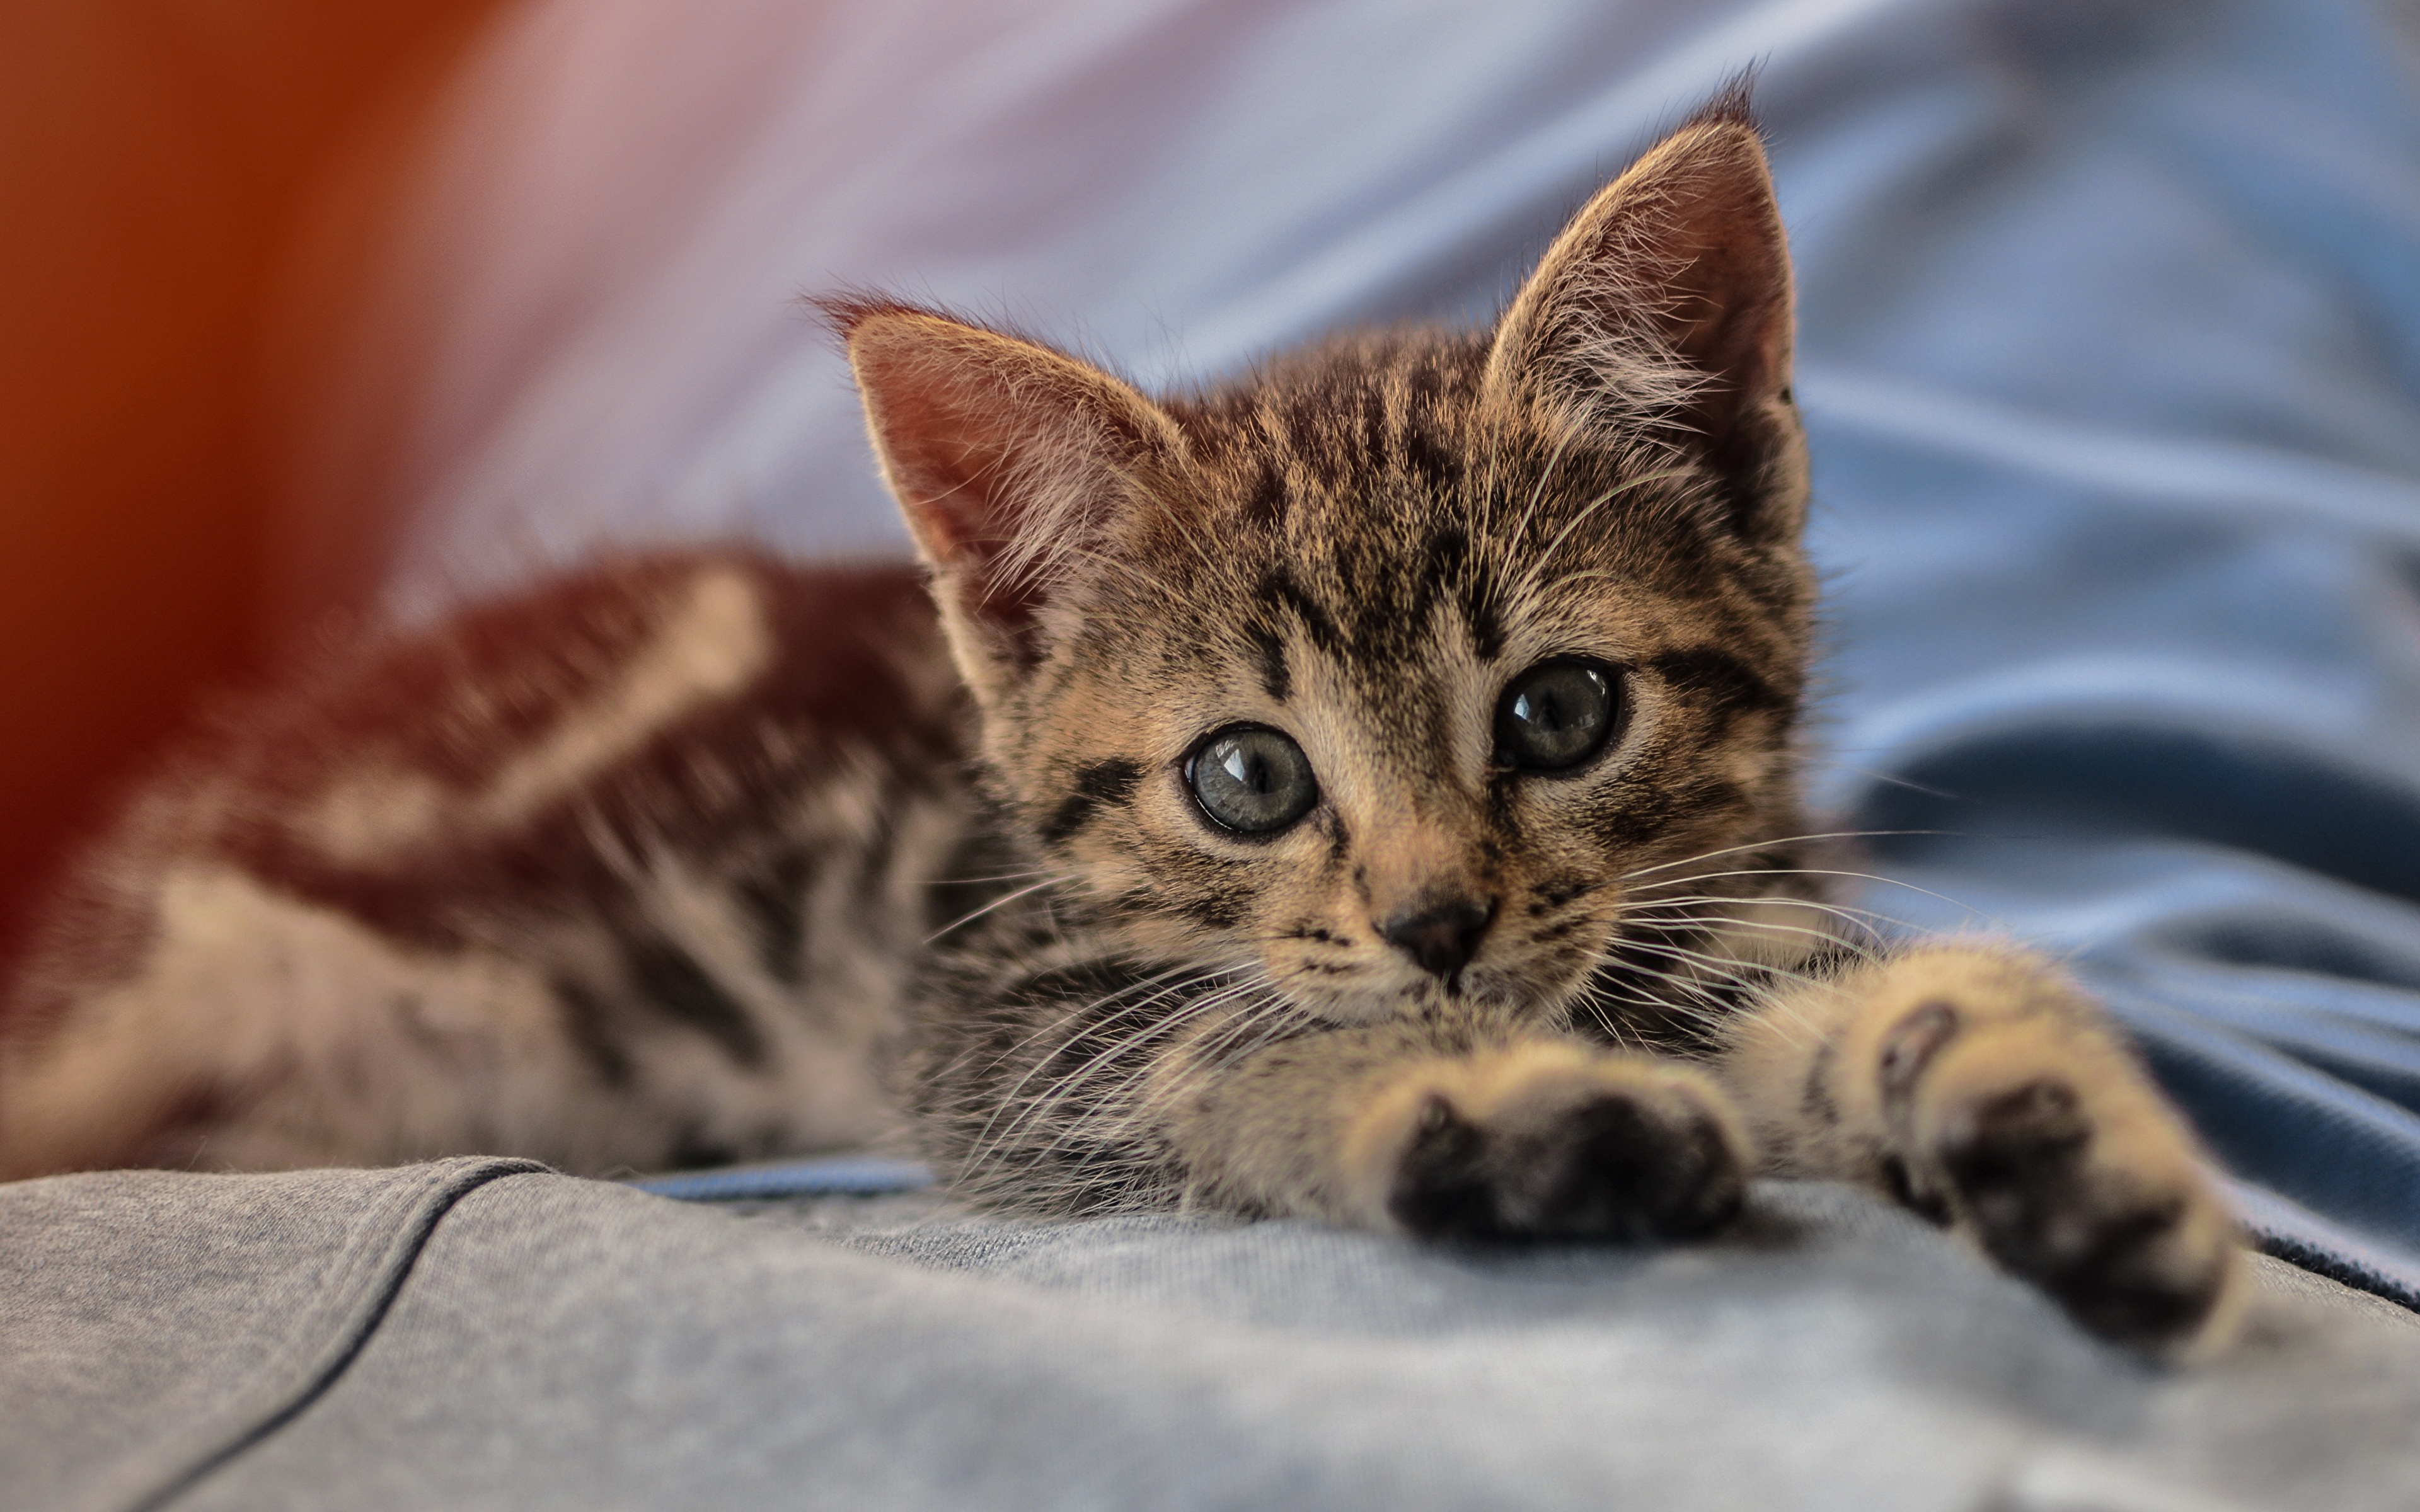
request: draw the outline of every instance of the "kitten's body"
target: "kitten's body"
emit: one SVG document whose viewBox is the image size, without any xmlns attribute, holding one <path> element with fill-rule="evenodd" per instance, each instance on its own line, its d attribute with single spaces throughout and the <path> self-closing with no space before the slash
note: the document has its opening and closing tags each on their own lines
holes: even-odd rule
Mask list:
<svg viewBox="0 0 2420 1512">
<path fill-rule="evenodd" d="M 743 552 L 631 559 L 405 637 L 374 637 L 333 653 L 278 694 L 235 711 L 143 797 L 89 859 L 18 989 L 13 1027 L 39 1047 L 0 1087 L 0 1169 L 133 1164 L 246 1168 L 398 1161 L 470 1149 L 513 1149 L 582 1171 L 645 1169 L 863 1142 L 891 1127 L 873 1052 L 894 1034 L 908 980 L 940 914 L 980 903 L 980 889 L 927 885 L 955 873 L 973 802 L 964 783 L 966 710 L 918 575 L 911 568 L 797 570 Z"/>
<path fill-rule="evenodd" d="M 103 850 L 25 987 L 17 1049 L 0 1065 L 0 1167 L 23 1171 L 146 1159 L 259 1166 L 509 1148 L 593 1171 L 857 1143 L 903 1127 L 962 1193 L 1045 1212 L 1191 1203 L 1443 1235 L 1633 1237 L 1696 1234 L 1729 1217 L 1754 1165 L 1867 1181 L 1961 1229 L 2102 1332 L 2165 1345 L 2217 1337 L 2240 1275 L 2229 1227 L 2182 1128 L 2056 970 L 2013 949 L 1946 942 L 1884 952 L 1835 921 L 1795 800 L 1796 727 L 1811 633 L 1804 451 L 1789 392 L 1788 270 L 1754 132 L 1729 105 L 1685 127 L 1580 214 L 1494 332 L 1343 340 L 1200 398 L 1157 402 L 1048 349 L 898 305 L 839 304 L 879 451 L 931 573 L 929 602 L 904 572 L 799 572 L 738 553 L 644 559 L 340 657 L 155 787 Z"/>
</svg>

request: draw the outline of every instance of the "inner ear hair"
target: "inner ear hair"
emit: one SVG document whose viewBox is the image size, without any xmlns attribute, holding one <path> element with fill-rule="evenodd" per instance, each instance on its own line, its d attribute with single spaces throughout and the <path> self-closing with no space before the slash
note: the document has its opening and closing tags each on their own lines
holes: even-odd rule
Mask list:
<svg viewBox="0 0 2420 1512">
<path fill-rule="evenodd" d="M 1789 407 L 1793 312 L 1787 243 L 1760 136 L 1741 84 L 1686 120 L 1590 201 L 1559 236 L 1506 312 L 1490 356 L 1488 381 L 1507 401 L 1541 409 L 1580 426 L 1637 425 L 1661 420 L 1699 436 L 1724 471 L 1760 471 L 1764 452 L 1787 440 L 1767 411 Z"/>
<path fill-rule="evenodd" d="M 944 618 L 977 692 L 1039 658 L 1043 610 L 1084 547 L 1097 538 L 1112 514 L 1166 481 L 1182 462 L 1183 438 L 1166 413 L 1121 379 L 1035 342 L 921 308 L 882 300 L 851 298 L 819 301 L 845 336 L 877 458 L 933 578 Z"/>
</svg>

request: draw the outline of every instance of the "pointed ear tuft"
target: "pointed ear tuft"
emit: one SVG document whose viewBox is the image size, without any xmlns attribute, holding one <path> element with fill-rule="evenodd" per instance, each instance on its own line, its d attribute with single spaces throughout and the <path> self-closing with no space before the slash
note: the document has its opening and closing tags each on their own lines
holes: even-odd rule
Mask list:
<svg viewBox="0 0 2420 1512">
<path fill-rule="evenodd" d="M 1690 114 L 1675 131 L 1711 124 L 1730 124 L 1743 127 L 1761 135 L 1753 100 L 1757 69 L 1752 66 L 1736 72 L 1720 86 L 1714 95 Z"/>
<path fill-rule="evenodd" d="M 1486 376 L 1492 394 L 1585 429 L 1663 422 L 1692 433 L 1752 513 L 1757 501 L 1745 497 L 1779 486 L 1803 491 L 1802 443 L 1789 396 L 1793 323 L 1792 280 L 1784 232 L 1744 75 L 1590 200 L 1559 236 L 1499 324 Z M 1793 503 L 1767 524 L 1791 528 L 1802 499 Z"/>
<path fill-rule="evenodd" d="M 1183 460 L 1184 440 L 1171 418 L 1126 384 L 1087 364 L 1029 341 L 905 304 L 852 297 L 817 302 L 844 334 L 880 466 L 933 577 L 936 595 L 961 666 L 979 698 L 987 701 L 1042 656 L 1046 606 L 1109 520 L 1171 480 Z"/>
</svg>

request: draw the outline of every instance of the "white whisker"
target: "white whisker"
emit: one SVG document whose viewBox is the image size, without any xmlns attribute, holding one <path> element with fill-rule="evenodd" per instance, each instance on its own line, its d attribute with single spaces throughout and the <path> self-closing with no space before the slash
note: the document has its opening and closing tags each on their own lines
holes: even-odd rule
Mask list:
<svg viewBox="0 0 2420 1512">
<path fill-rule="evenodd" d="M 928 947 L 957 930 L 1014 902 L 1047 887 L 1078 880 L 1070 875 L 1055 874 L 1009 892 L 982 905 L 947 924 L 927 936 L 923 943 Z"/>
</svg>

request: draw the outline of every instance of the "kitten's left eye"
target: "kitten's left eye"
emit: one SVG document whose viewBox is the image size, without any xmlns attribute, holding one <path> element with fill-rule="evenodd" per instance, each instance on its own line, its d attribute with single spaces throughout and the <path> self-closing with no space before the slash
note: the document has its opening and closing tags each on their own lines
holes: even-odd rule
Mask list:
<svg viewBox="0 0 2420 1512">
<path fill-rule="evenodd" d="M 1557 771 L 1574 768 L 1598 753 L 1619 724 L 1621 709 L 1615 670 L 1592 661 L 1559 659 L 1544 663 L 1521 674 L 1506 688 L 1496 717 L 1496 735 L 1499 762 L 1528 771 Z"/>
<path fill-rule="evenodd" d="M 1235 726 L 1216 733 L 1203 742 L 1185 768 L 1185 777 L 1202 810 L 1224 828 L 1249 834 L 1268 834 L 1291 825 L 1315 804 L 1319 789 L 1308 758 L 1292 739 L 1279 732 L 1263 726 Z"/>
</svg>

